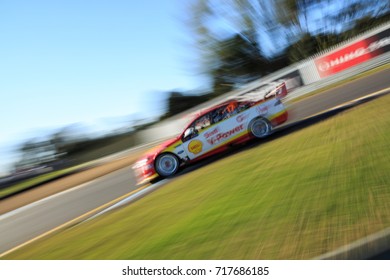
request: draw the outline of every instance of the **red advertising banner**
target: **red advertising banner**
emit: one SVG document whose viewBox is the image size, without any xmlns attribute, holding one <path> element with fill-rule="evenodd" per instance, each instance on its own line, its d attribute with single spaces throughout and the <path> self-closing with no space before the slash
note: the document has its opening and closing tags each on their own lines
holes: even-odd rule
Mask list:
<svg viewBox="0 0 390 280">
<path fill-rule="evenodd" d="M 368 60 L 389 50 L 390 42 L 390 30 L 386 30 L 378 34 L 348 46 L 340 50 L 333 52 L 328 55 L 320 57 L 314 60 L 318 71 L 321 78 L 327 77 L 334 74 L 342 71 L 356 65 Z"/>
</svg>

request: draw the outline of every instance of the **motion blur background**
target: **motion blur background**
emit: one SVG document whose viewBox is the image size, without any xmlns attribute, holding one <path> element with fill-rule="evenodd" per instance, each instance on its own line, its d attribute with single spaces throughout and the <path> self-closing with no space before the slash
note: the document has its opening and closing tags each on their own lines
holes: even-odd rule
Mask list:
<svg viewBox="0 0 390 280">
<path fill-rule="evenodd" d="M 31 175 L 82 163 L 141 144 L 146 139 L 138 139 L 136 132 L 199 104 L 241 87 L 268 74 L 305 59 L 389 21 L 390 17 L 390 5 L 388 0 L 373 1 L 359 0 L 227 0 L 99 1 L 6 1 L 0 1 L 0 91 L 1 95 L 0 126 L 0 177 L 10 177 Z"/>
</svg>

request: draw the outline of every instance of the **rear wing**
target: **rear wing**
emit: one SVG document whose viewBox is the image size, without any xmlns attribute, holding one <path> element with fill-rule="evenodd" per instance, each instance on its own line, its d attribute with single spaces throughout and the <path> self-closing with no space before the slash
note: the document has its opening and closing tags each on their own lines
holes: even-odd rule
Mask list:
<svg viewBox="0 0 390 280">
<path fill-rule="evenodd" d="M 287 94 L 287 89 L 286 85 L 284 81 L 278 81 L 270 83 L 261 85 L 261 86 L 246 92 L 242 93 L 234 98 L 237 100 L 242 101 L 258 101 L 265 100 L 273 98 L 277 98 L 279 99 L 285 97 Z"/>
</svg>

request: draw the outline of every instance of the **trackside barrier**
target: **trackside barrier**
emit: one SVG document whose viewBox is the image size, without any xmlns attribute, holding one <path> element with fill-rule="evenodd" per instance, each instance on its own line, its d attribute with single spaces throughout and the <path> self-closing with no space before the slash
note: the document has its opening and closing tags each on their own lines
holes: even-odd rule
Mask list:
<svg viewBox="0 0 390 280">
<path fill-rule="evenodd" d="M 390 51 L 384 54 L 366 62 L 358 65 L 342 72 L 322 79 L 316 82 L 302 87 L 288 94 L 284 100 L 288 100 L 290 101 L 301 96 L 303 96 L 314 91 L 328 86 L 344 80 L 364 72 L 384 65 L 390 63 Z"/>
</svg>

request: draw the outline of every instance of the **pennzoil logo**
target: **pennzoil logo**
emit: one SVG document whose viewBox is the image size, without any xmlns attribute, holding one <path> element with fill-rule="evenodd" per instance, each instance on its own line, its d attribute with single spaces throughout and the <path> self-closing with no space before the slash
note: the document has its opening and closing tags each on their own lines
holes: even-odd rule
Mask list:
<svg viewBox="0 0 390 280">
<path fill-rule="evenodd" d="M 203 147 L 203 143 L 199 140 L 193 140 L 189 143 L 188 148 L 189 152 L 194 153 L 192 154 L 197 154 L 201 152 Z"/>
</svg>

